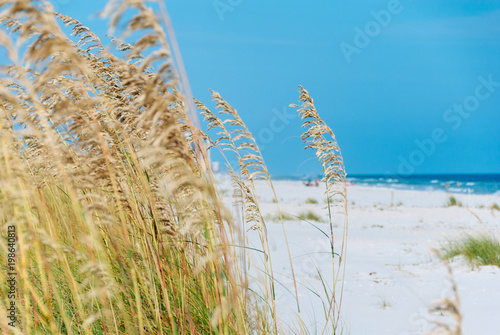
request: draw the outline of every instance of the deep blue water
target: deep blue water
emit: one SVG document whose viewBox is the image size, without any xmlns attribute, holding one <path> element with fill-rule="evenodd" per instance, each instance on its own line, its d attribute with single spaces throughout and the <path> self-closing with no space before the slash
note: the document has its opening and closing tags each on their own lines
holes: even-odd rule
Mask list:
<svg viewBox="0 0 500 335">
<path fill-rule="evenodd" d="M 389 187 L 397 189 L 406 189 L 432 191 L 441 191 L 459 193 L 484 194 L 500 194 L 500 174 L 436 174 L 414 175 L 400 176 L 402 175 L 348 175 L 348 181 L 354 183 L 355 185 L 385 187 Z M 277 176 L 272 179 L 283 180 L 313 180 L 318 176 L 312 175 L 310 176 Z"/>
</svg>

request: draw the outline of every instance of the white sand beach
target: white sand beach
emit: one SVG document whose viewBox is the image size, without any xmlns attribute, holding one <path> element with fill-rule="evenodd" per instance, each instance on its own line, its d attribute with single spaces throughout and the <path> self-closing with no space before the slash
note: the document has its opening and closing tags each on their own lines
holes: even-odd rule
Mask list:
<svg viewBox="0 0 500 335">
<path fill-rule="evenodd" d="M 453 194 L 463 207 L 445 206 L 452 193 L 402 190 L 356 186 L 348 186 L 349 222 L 345 280 L 341 319 L 347 334 L 392 335 L 424 334 L 434 328 L 427 311 L 434 300 L 452 296 L 446 268 L 431 252 L 431 248 L 439 248 L 446 240 L 460 237 L 467 233 L 473 234 L 488 233 L 500 238 L 500 211 L 488 208 L 494 203 L 500 204 L 500 195 L 473 195 Z M 328 239 L 313 226 L 297 219 L 284 221 L 297 279 L 302 319 L 313 333 L 321 333 L 324 317 L 323 304 L 316 294 L 324 296 L 320 275 L 326 283 L 332 283 L 333 274 Z M 490 265 L 473 270 L 463 259 L 457 258 L 451 264 L 459 288 L 464 334 L 497 335 L 500 328 L 500 269 Z M 279 282 L 276 288 L 278 309 L 282 312 L 290 311 L 290 318 L 283 321 L 299 329 L 292 317 L 297 309 L 293 294 L 290 265 L 281 223 L 270 218 L 267 223 L 274 273 Z M 311 222 L 329 235 L 329 228 L 322 187 L 307 187 L 297 181 L 274 181 L 281 211 L 295 215 L 310 210 L 324 219 L 323 223 Z M 278 213 L 270 190 L 263 182 L 257 184 L 261 210 L 266 217 Z M 343 211 L 340 207 L 334 209 L 335 233 L 339 240 L 342 233 Z M 258 232 L 250 230 L 248 234 L 250 245 L 256 248 L 260 247 Z M 224 198 L 227 206 L 231 206 L 231 192 L 227 192 Z M 228 180 L 221 183 L 221 189 L 231 190 Z M 259 264 L 259 255 L 255 252 L 252 257 L 255 264 Z M 308 198 L 317 200 L 319 204 L 305 204 Z"/>
</svg>

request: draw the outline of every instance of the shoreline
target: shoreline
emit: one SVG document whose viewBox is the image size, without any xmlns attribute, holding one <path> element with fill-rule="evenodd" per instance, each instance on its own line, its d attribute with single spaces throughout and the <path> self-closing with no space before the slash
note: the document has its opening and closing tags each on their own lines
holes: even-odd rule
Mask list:
<svg viewBox="0 0 500 335">
<path fill-rule="evenodd" d="M 396 206 L 400 203 L 404 204 L 411 204 L 412 207 L 448 207 L 447 203 L 450 197 L 454 197 L 464 207 L 478 208 L 482 206 L 487 207 L 496 204 L 500 205 L 500 194 L 485 194 L 445 192 L 438 190 L 422 190 L 400 189 L 379 186 L 351 185 L 347 187 L 347 194 L 349 205 L 353 200 L 355 204 L 376 205 L 391 205 Z M 281 198 L 290 200 L 290 195 L 299 191 L 309 196 L 319 198 L 316 200 L 322 200 L 324 187 L 321 183 L 319 187 L 310 186 L 306 187 L 299 181 L 283 181 L 277 180 L 272 182 L 277 190 L 278 198 L 280 197 L 279 189 L 284 189 L 289 190 L 281 193 Z M 267 186 L 263 181 L 256 181 L 257 191 L 265 189 Z"/>
<path fill-rule="evenodd" d="M 365 180 L 356 180 L 360 177 L 347 177 L 347 186 L 388 189 L 400 191 L 433 192 L 439 192 L 452 195 L 487 195 L 500 196 L 500 180 L 496 181 L 487 181 L 491 184 L 498 185 L 495 189 L 486 191 L 473 187 L 481 184 L 481 181 L 472 181 L 474 182 L 451 180 L 447 181 L 441 180 L 430 180 L 426 183 L 423 182 L 416 184 L 401 182 L 396 179 L 387 178 L 387 184 L 375 176 L 372 178 L 368 178 Z M 288 178 L 279 177 L 271 179 L 273 183 L 286 182 L 303 184 L 303 182 L 310 181 L 314 181 L 315 177 L 290 177 Z M 216 180 L 225 180 L 229 178 L 229 175 L 222 173 L 216 173 Z M 447 183 L 449 184 L 448 188 L 442 185 Z M 491 176 L 498 176 L 498 174 L 491 174 Z M 459 187 L 454 184 L 458 182 Z M 435 175 L 431 175 L 428 177 L 432 177 Z M 369 182 L 377 182 L 371 184 Z M 314 188 L 315 186 L 308 186 Z"/>
</svg>

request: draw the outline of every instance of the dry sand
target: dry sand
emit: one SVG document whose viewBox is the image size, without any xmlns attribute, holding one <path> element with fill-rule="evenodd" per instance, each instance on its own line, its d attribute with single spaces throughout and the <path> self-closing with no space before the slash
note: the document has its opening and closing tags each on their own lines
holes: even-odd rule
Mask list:
<svg viewBox="0 0 500 335">
<path fill-rule="evenodd" d="M 341 318 L 345 331 L 350 334 L 389 335 L 423 334 L 433 328 L 427 311 L 433 300 L 452 295 L 446 269 L 431 253 L 431 248 L 437 248 L 448 240 L 459 237 L 466 233 L 488 233 L 500 238 L 500 212 L 487 208 L 494 203 L 500 204 L 500 195 L 454 195 L 464 207 L 445 207 L 451 193 L 417 191 L 355 186 L 350 186 L 348 190 L 349 206 L 349 220 L 347 262 Z M 322 300 L 315 295 L 325 296 L 320 277 L 331 286 L 333 275 L 328 239 L 320 232 L 309 224 L 298 220 L 284 221 L 298 284 L 302 319 L 312 334 L 320 333 L 324 324 L 324 313 Z M 473 269 L 458 257 L 452 264 L 460 295 L 464 334 L 500 335 L 500 268 L 491 266 Z M 273 267 L 277 281 L 277 306 L 284 322 L 298 330 L 294 317 L 297 310 L 294 298 L 290 264 L 282 227 L 278 221 L 268 220 L 267 226 L 271 249 Z M 317 227 L 329 234 L 328 216 L 321 187 L 307 187 L 296 181 L 276 181 L 275 186 L 281 210 L 285 213 L 295 214 L 310 210 L 326 220 L 322 223 L 315 223 Z M 263 182 L 257 185 L 261 210 L 265 216 L 278 213 L 270 190 Z M 341 208 L 334 208 L 334 222 L 339 225 L 335 230 L 335 236 L 341 236 L 343 217 Z M 250 230 L 248 234 L 249 245 L 260 249 L 259 232 Z M 258 253 L 252 253 L 254 267 L 251 273 L 259 272 L 263 264 Z M 227 189 L 225 201 L 229 207 L 231 202 L 229 181 L 221 181 L 221 189 Z M 316 199 L 319 204 L 305 204 L 308 198 Z"/>
</svg>

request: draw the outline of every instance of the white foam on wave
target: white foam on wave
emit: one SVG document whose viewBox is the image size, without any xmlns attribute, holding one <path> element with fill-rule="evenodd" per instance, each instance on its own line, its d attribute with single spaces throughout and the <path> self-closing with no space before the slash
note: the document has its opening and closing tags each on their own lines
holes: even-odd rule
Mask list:
<svg viewBox="0 0 500 335">
<path fill-rule="evenodd" d="M 453 187 L 451 187 L 448 189 L 450 192 L 457 193 L 462 193 L 466 192 L 466 189 Z"/>
</svg>

